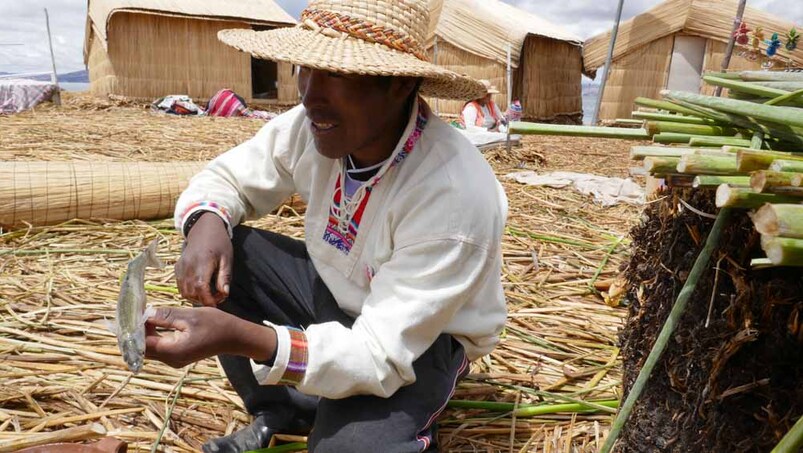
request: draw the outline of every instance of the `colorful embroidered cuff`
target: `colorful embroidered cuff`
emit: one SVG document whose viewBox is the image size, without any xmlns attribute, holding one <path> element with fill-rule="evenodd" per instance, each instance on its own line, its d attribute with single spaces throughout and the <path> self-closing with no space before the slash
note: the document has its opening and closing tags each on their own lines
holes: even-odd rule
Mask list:
<svg viewBox="0 0 803 453">
<path fill-rule="evenodd" d="M 197 211 L 208 211 L 217 214 L 225 223 L 230 238 L 233 237 L 232 224 L 231 216 L 226 208 L 214 202 L 197 202 L 188 206 L 180 216 L 176 216 L 176 229 L 180 231 L 186 237 L 185 224 Z"/>
<path fill-rule="evenodd" d="M 296 386 L 301 383 L 305 376 L 308 362 L 308 344 L 306 335 L 302 330 L 293 328 L 288 328 L 291 340 L 290 357 L 283 375 L 279 382 L 283 384 Z"/>
<path fill-rule="evenodd" d="M 275 330 L 277 337 L 277 348 L 275 360 L 272 366 L 265 365 L 251 360 L 251 364 L 252 370 L 257 381 L 261 385 L 274 385 L 279 384 L 286 371 L 291 355 L 291 336 L 287 327 L 275 325 L 267 321 L 262 322 Z"/>
<path fill-rule="evenodd" d="M 277 336 L 277 352 L 273 367 L 251 361 L 252 370 L 257 381 L 261 385 L 298 385 L 304 378 L 306 372 L 308 359 L 308 349 L 306 336 L 303 331 L 293 328 L 275 325 L 265 320 L 264 324 L 275 329 Z"/>
</svg>

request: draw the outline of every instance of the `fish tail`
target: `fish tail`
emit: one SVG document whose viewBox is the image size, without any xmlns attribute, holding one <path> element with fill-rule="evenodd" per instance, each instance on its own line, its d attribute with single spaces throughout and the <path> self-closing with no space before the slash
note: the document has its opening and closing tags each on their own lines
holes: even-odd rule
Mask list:
<svg viewBox="0 0 803 453">
<path fill-rule="evenodd" d="M 160 259 L 158 258 L 156 253 L 159 239 L 155 238 L 149 245 L 145 251 L 146 263 L 147 266 L 160 268 L 160 269 L 164 267 L 164 265 Z"/>
</svg>

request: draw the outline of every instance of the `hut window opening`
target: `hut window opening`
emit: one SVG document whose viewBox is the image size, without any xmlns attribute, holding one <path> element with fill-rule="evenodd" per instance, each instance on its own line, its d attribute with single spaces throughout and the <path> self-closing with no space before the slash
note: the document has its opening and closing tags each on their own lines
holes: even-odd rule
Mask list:
<svg viewBox="0 0 803 453">
<path fill-rule="evenodd" d="M 277 63 L 272 61 L 256 59 L 252 57 L 251 62 L 252 97 L 255 99 L 278 99 L 278 70 Z M 260 31 L 271 30 L 273 27 L 253 26 L 253 30 Z"/>
</svg>

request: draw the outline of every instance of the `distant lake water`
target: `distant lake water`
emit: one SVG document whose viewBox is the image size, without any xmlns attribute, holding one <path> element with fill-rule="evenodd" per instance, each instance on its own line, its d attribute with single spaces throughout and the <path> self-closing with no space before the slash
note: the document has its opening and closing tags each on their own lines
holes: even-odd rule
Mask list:
<svg viewBox="0 0 803 453">
<path fill-rule="evenodd" d="M 62 82 L 58 84 L 63 90 L 68 91 L 74 92 L 83 91 L 89 91 L 90 87 L 90 83 L 68 83 Z"/>
</svg>

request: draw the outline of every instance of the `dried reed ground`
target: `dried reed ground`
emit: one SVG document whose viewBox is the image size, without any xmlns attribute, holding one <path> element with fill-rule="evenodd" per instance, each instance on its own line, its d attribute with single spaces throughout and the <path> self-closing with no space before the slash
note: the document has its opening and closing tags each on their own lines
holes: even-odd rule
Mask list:
<svg viewBox="0 0 803 453">
<path fill-rule="evenodd" d="M 113 317 L 119 281 L 128 261 L 153 237 L 161 237 L 160 256 L 167 265 L 163 271 L 151 269 L 146 274 L 149 302 L 157 306 L 179 306 L 185 303 L 170 291 L 174 284 L 173 266 L 180 253 L 181 240 L 169 222 L 76 222 L 0 234 L 0 449 L 9 442 L 32 438 L 34 432 L 51 432 L 98 421 L 113 435 L 130 442 L 130 451 L 150 451 L 169 416 L 158 451 L 196 451 L 206 438 L 231 433 L 249 420 L 214 360 L 206 360 L 180 371 L 149 361 L 139 375 L 132 376 L 121 361 L 114 337 L 99 324 L 101 319 Z M 501 345 L 489 356 L 473 364 L 471 374 L 458 388 L 454 398 L 529 403 L 616 399 L 621 378 L 616 336 L 626 310 L 605 305 L 595 288 L 605 288 L 617 275 L 628 254 L 628 232 L 640 209 L 624 206 L 602 209 L 589 198 L 566 190 L 527 187 L 502 180 L 511 205 L 504 243 L 504 282 L 510 315 Z M 26 114 L 0 118 L 0 160 L 29 160 L 104 159 L 161 161 L 210 158 L 252 135 L 263 123 L 240 119 L 181 118 L 153 115 L 140 106 L 72 97 L 60 111 L 48 106 Z M 441 418 L 440 440 L 446 452 L 589 452 L 596 451 L 611 422 L 610 414 L 557 414 L 515 419 L 511 414 L 469 410 L 448 410 Z M 629 142 L 529 136 L 510 156 L 499 150 L 485 153 L 499 176 L 518 169 L 585 171 L 604 175 L 625 176 Z M 254 224 L 297 237 L 303 236 L 303 206 L 297 203 Z"/>
</svg>

